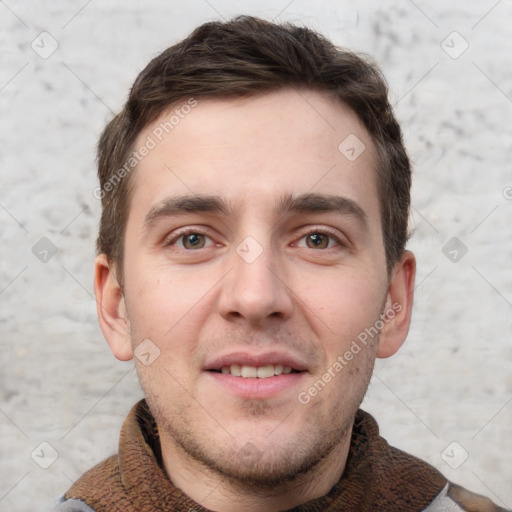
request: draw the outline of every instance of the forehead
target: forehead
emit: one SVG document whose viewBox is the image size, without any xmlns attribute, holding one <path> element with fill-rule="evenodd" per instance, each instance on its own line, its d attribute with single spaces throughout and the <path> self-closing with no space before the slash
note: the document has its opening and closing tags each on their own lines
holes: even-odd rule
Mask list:
<svg viewBox="0 0 512 512">
<path fill-rule="evenodd" d="M 315 91 L 285 89 L 253 97 L 228 99 L 210 98 L 184 101 L 168 110 L 139 134 L 135 147 L 151 147 L 134 172 L 132 187 L 132 201 L 146 209 L 169 196 L 188 194 L 209 194 L 222 195 L 234 204 L 265 206 L 265 198 L 272 194 L 281 196 L 303 194 L 308 192 L 342 194 L 352 199 L 364 199 L 371 210 L 378 202 L 376 175 L 377 156 L 372 139 L 355 113 L 340 101 Z"/>
</svg>

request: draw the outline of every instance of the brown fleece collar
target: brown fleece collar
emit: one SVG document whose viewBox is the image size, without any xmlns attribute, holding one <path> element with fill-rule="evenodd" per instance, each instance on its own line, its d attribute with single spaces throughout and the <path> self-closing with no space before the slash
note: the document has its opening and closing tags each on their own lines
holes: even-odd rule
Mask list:
<svg viewBox="0 0 512 512">
<path fill-rule="evenodd" d="M 443 488 L 447 481 L 439 472 L 425 462 L 392 447 L 380 437 L 377 422 L 367 413 L 359 409 L 355 419 L 350 450 L 343 476 L 327 495 L 294 508 L 294 512 L 348 512 L 393 511 L 410 512 L 423 510 Z M 172 484 L 162 468 L 159 438 L 157 427 L 145 400 L 141 400 L 131 410 L 121 429 L 118 455 L 110 457 L 87 472 L 70 488 L 64 497 L 83 500 L 98 512 L 173 512 L 177 511 L 212 512 L 195 502 Z"/>
</svg>

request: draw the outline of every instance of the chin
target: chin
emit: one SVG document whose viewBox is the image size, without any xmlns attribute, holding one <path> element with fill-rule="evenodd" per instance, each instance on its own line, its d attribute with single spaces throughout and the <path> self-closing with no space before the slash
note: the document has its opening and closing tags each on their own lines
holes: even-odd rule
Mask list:
<svg viewBox="0 0 512 512">
<path fill-rule="evenodd" d="M 306 447 L 301 439 L 297 439 L 295 443 L 288 442 L 286 446 L 265 446 L 260 443 L 256 444 L 249 441 L 239 449 L 231 452 L 215 453 L 190 453 L 197 461 L 208 467 L 208 469 L 217 473 L 234 485 L 242 488 L 261 489 L 266 491 L 282 487 L 295 481 L 302 475 L 306 474 L 313 470 L 331 451 L 335 442 L 328 443 L 320 442 Z"/>
<path fill-rule="evenodd" d="M 188 456 L 207 469 L 218 474 L 232 485 L 244 489 L 276 490 L 292 483 L 304 475 L 314 470 L 343 441 L 350 432 L 351 422 L 348 428 L 327 429 L 318 425 L 300 429 L 297 422 L 293 424 L 298 426 L 293 432 L 288 429 L 279 431 L 279 422 L 271 421 L 272 428 L 263 428 L 256 424 L 260 421 L 267 423 L 264 419 L 252 419 L 252 423 L 245 429 L 239 425 L 237 430 L 226 429 L 229 435 L 221 439 L 204 431 L 202 436 L 195 435 L 188 429 L 178 428 L 174 425 L 167 423 L 165 430 L 167 434 L 166 438 Z M 204 442 L 203 439 L 213 440 L 213 442 Z"/>
</svg>

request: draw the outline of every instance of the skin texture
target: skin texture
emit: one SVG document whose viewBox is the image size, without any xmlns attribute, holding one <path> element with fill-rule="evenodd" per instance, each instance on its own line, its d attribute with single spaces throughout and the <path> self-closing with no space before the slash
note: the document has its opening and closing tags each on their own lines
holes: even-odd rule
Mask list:
<svg viewBox="0 0 512 512">
<path fill-rule="evenodd" d="M 96 258 L 95 283 L 100 324 L 116 358 L 130 360 L 136 347 L 147 338 L 161 352 L 148 367 L 135 357 L 139 378 L 160 430 L 164 466 L 172 482 L 200 504 L 217 511 L 279 511 L 326 494 L 341 476 L 347 456 L 353 419 L 366 391 L 376 357 L 388 357 L 397 351 L 407 335 L 410 320 L 415 269 L 414 255 L 406 251 L 387 276 L 375 172 L 377 160 L 372 139 L 351 109 L 319 92 L 284 90 L 245 99 L 200 99 L 196 107 L 142 160 L 135 172 L 125 240 L 124 291 L 120 289 L 105 254 Z M 306 368 L 292 384 L 269 398 L 242 398 L 218 382 L 205 368 L 215 356 L 235 351 L 248 354 L 276 351 L 298 357 Z M 297 397 L 320 379 L 365 328 L 371 328 L 392 304 L 399 304 L 399 309 L 342 369 L 305 405 Z M 203 197 L 209 195 L 222 200 L 226 211 L 162 212 L 166 200 L 182 196 Z M 311 211 L 311 203 L 318 204 L 318 196 L 339 196 L 358 206 L 334 211 Z M 352 162 L 337 148 L 349 134 L 355 134 L 367 148 Z M 307 195 L 316 194 L 307 208 L 283 210 L 283 200 Z M 138 135 L 142 143 L 165 115 Z M 186 228 L 197 236 L 182 237 Z"/>
</svg>

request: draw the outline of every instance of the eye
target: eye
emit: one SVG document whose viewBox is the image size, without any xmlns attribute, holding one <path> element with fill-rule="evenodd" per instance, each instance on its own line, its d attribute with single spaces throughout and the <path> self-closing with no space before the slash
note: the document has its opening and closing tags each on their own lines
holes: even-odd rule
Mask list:
<svg viewBox="0 0 512 512">
<path fill-rule="evenodd" d="M 312 249 L 328 249 L 341 244 L 339 238 L 329 233 L 324 232 L 320 231 L 313 231 L 315 232 L 310 232 L 305 235 L 301 237 L 296 245 L 300 247 L 304 247 Z"/>
<path fill-rule="evenodd" d="M 166 246 L 175 246 L 181 249 L 188 250 L 196 250 L 205 248 L 211 246 L 213 242 L 210 237 L 202 233 L 197 232 L 193 231 L 185 232 L 174 237 L 166 243 Z"/>
</svg>

